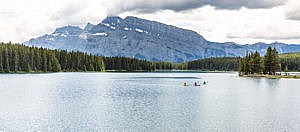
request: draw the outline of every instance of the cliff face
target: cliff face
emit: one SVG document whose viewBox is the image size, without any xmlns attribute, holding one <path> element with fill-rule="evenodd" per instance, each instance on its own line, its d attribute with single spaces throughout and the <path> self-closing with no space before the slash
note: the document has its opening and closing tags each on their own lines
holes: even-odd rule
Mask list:
<svg viewBox="0 0 300 132">
<path fill-rule="evenodd" d="M 99 55 L 108 56 L 122 56 L 131 57 L 153 61 L 182 62 L 203 58 L 214 57 L 223 57 L 244 56 L 247 51 L 251 52 L 257 50 L 263 55 L 269 44 L 259 43 L 251 45 L 241 45 L 234 43 L 216 43 L 207 41 L 200 35 L 194 31 L 183 29 L 157 22 L 151 21 L 129 16 L 124 19 L 117 17 L 108 17 L 98 24 L 94 25 L 88 23 L 84 29 L 73 26 L 68 26 L 56 29 L 52 34 L 43 36 L 30 40 L 24 43 L 28 45 L 56 49 L 62 49 L 86 52 Z M 276 48 L 281 53 L 300 51 L 300 45 L 290 45 L 278 43 L 274 43 L 270 45 Z"/>
</svg>

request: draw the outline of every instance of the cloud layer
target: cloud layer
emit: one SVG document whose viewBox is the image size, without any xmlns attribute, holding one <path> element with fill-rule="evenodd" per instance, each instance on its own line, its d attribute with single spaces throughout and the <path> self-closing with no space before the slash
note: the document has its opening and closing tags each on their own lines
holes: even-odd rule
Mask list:
<svg viewBox="0 0 300 132">
<path fill-rule="evenodd" d="M 300 43 L 300 0 L 126 0 L 69 0 L 28 0 L 24 1 L 16 0 L 0 1 L 0 42 L 4 41 L 23 42 L 35 37 L 51 33 L 58 27 L 69 25 L 84 27 L 86 23 L 90 22 L 96 25 L 108 15 L 118 15 L 122 17 L 131 16 L 136 16 L 142 18 L 160 22 L 196 31 L 210 41 L 223 42 L 233 41 L 239 43 L 271 42 L 278 41 L 289 43 Z"/>
<path fill-rule="evenodd" d="M 300 20 L 300 1 L 298 0 L 290 0 L 287 5 L 286 8 L 285 14 L 287 19 L 294 20 Z"/>
<path fill-rule="evenodd" d="M 106 7 L 110 0 L 101 0 L 100 2 L 97 0 L 89 0 L 88 2 L 84 0 L 42 0 L 28 0 L 24 1 L 14 0 L 7 1 L 0 1 L 0 22 L 1 20 L 0 29 L 0 42 L 4 41 L 5 42 L 11 41 L 14 42 L 23 42 L 31 38 L 39 36 L 44 34 L 53 32 L 57 28 L 62 26 L 69 25 L 84 26 L 87 22 L 98 23 L 102 19 L 106 17 Z"/>
<path fill-rule="evenodd" d="M 116 0 L 114 6 L 110 7 L 108 13 L 112 15 L 117 15 L 124 12 L 130 11 L 134 11 L 140 13 L 152 13 L 157 11 L 164 10 L 182 11 L 194 9 L 208 5 L 215 7 L 218 9 L 239 9 L 242 7 L 250 8 L 251 9 L 266 8 L 270 8 L 285 4 L 288 0 L 129 0 L 125 2 L 122 0 Z"/>
</svg>

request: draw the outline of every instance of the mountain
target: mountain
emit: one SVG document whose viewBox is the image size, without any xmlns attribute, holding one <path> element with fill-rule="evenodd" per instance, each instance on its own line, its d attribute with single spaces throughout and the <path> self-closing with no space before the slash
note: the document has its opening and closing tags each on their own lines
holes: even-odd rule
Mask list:
<svg viewBox="0 0 300 132">
<path fill-rule="evenodd" d="M 259 43 L 254 44 L 240 45 L 232 42 L 220 43 L 207 41 L 204 37 L 193 31 L 180 28 L 153 21 L 142 19 L 135 17 L 129 16 L 123 19 L 119 17 L 108 17 L 99 24 L 95 25 L 88 23 L 84 29 L 74 26 L 67 26 L 58 28 L 51 34 L 47 34 L 37 38 L 31 39 L 23 44 L 25 45 L 49 48 L 52 49 L 60 49 L 86 52 L 88 53 L 105 56 L 122 56 L 131 57 L 153 61 L 180 62 L 190 61 L 197 59 L 213 57 L 225 57 L 244 56 L 246 52 L 258 51 L 262 54 L 264 54 L 268 46 L 274 47 L 281 53 L 295 52 L 300 51 L 300 45 L 294 45 L 279 43 L 276 42 L 271 44 Z"/>
</svg>

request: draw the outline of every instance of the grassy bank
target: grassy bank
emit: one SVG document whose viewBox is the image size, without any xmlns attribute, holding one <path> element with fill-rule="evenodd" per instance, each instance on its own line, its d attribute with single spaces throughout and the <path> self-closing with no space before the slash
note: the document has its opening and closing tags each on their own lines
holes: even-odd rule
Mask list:
<svg viewBox="0 0 300 132">
<path fill-rule="evenodd" d="M 257 74 L 251 74 L 247 75 L 238 75 L 241 77 L 263 77 L 271 79 L 284 78 L 289 78 L 300 79 L 300 76 L 292 75 L 284 76 L 286 75 L 271 75 Z"/>
</svg>

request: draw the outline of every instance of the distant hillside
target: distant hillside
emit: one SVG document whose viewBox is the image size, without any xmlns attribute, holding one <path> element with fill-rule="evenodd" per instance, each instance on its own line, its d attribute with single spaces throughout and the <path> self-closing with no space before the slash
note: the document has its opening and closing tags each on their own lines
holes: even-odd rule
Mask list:
<svg viewBox="0 0 300 132">
<path fill-rule="evenodd" d="M 291 53 L 279 54 L 279 57 L 282 58 L 291 58 L 300 57 L 300 52 L 295 52 Z"/>
<path fill-rule="evenodd" d="M 244 56 L 247 51 L 250 52 L 258 51 L 260 54 L 264 55 L 268 46 L 276 48 L 279 53 L 300 52 L 300 45 L 294 44 L 286 44 L 277 42 L 270 44 L 261 43 L 241 45 L 231 42 L 220 43 L 207 41 L 203 36 L 193 31 L 184 29 L 154 21 L 151 21 L 135 17 L 129 16 L 123 19 L 119 17 L 108 17 L 98 24 L 95 25 L 88 23 L 84 29 L 74 26 L 67 26 L 58 28 L 52 33 L 44 35 L 40 37 L 31 39 L 23 44 L 31 46 L 43 47 L 53 49 L 59 49 L 71 51 L 80 51 L 102 56 L 120 56 L 145 60 L 159 62 L 159 61 L 168 62 L 185 62 L 199 59 L 215 57 L 233 57 Z"/>
<path fill-rule="evenodd" d="M 300 52 L 296 52 L 292 53 L 282 54 L 279 55 L 281 63 L 282 70 L 284 70 L 287 66 L 288 70 L 296 71 L 300 71 Z"/>
<path fill-rule="evenodd" d="M 239 66 L 239 57 L 226 57 L 224 58 L 209 58 L 192 61 L 186 63 L 187 67 L 186 68 L 190 70 L 208 70 L 213 71 L 211 70 L 226 71 L 234 71 L 238 70 Z M 285 69 L 285 67 L 287 67 L 289 71 L 300 71 L 300 52 L 295 52 L 293 53 L 279 54 L 280 61 L 281 63 L 281 68 L 283 72 Z M 263 60 L 263 58 L 265 56 L 261 56 Z"/>
</svg>

